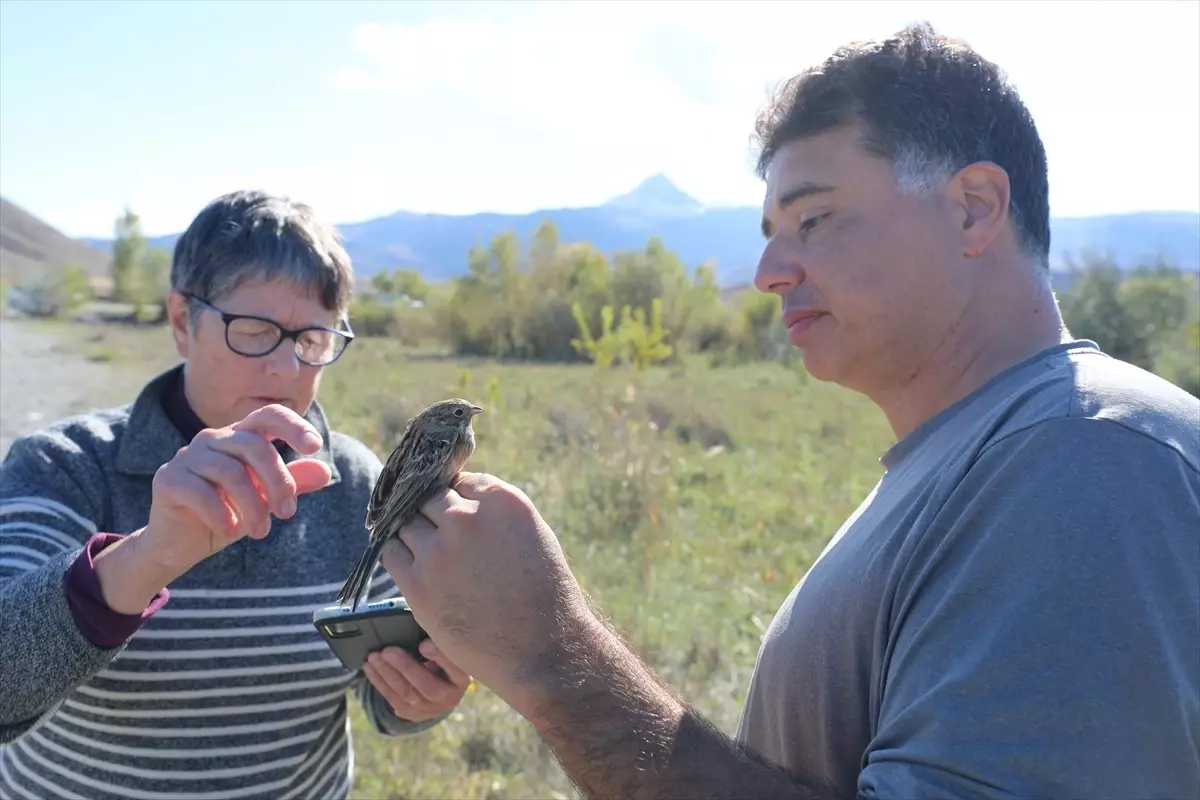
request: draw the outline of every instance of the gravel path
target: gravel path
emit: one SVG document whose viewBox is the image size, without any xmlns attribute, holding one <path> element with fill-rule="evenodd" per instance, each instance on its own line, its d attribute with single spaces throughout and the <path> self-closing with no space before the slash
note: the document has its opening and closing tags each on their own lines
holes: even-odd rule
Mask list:
<svg viewBox="0 0 1200 800">
<path fill-rule="evenodd" d="M 53 335 L 37 329 L 32 323 L 20 319 L 0 318 L 0 460 L 5 455 L 15 438 L 62 417 L 130 401 L 138 388 L 135 382 L 101 363 L 96 363 L 59 345 Z"/>
</svg>

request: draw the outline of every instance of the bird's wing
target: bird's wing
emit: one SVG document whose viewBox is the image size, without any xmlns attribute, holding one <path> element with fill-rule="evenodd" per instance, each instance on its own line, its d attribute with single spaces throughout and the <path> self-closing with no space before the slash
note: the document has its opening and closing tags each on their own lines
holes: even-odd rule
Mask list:
<svg viewBox="0 0 1200 800">
<path fill-rule="evenodd" d="M 414 425 L 410 422 L 383 467 L 376 481 L 369 499 L 367 520 L 369 524 L 373 516 L 378 514 L 383 509 L 397 482 L 405 475 L 410 474 L 408 465 L 416 463 L 416 456 L 423 450 L 427 450 L 426 437 L 422 437 Z"/>
<path fill-rule="evenodd" d="M 389 459 L 375 484 L 367 509 L 366 526 L 373 534 L 377 528 L 387 536 L 412 519 L 419 503 L 445 479 L 445 465 L 453 443 L 447 439 L 425 439 L 420 445 L 397 449 Z"/>
</svg>

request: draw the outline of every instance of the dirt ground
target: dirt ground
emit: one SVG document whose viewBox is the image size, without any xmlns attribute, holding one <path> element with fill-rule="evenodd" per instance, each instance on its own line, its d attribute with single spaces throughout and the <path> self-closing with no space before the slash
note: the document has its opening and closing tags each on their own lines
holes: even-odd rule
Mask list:
<svg viewBox="0 0 1200 800">
<path fill-rule="evenodd" d="M 55 336 L 27 320 L 0 317 L 0 460 L 4 457 L 15 438 L 65 416 L 128 402 L 133 399 L 139 387 L 133 377 L 123 375 L 106 364 L 90 361 L 83 355 L 61 344 Z"/>
</svg>

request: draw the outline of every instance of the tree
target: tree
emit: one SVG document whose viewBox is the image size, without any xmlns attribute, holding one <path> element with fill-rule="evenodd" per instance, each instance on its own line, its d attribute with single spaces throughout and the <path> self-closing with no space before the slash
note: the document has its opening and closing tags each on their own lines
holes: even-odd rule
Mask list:
<svg viewBox="0 0 1200 800">
<path fill-rule="evenodd" d="M 589 323 L 580 303 L 576 302 L 573 306 L 574 318 L 579 328 L 579 337 L 572 340 L 572 344 L 579 354 L 591 360 L 598 369 L 607 369 L 619 358 L 622 347 L 621 337 L 613 328 L 614 308 L 609 304 L 600 309 L 601 322 L 599 338 L 592 335 Z"/>
<path fill-rule="evenodd" d="M 395 288 L 395 284 L 391 274 L 385 270 L 381 270 L 371 277 L 371 284 L 376 293 L 382 295 L 388 295 L 393 293 Z"/>
<path fill-rule="evenodd" d="M 146 248 L 146 240 L 141 231 L 140 218 L 127 207 L 122 215 L 115 221 L 115 235 L 112 265 L 115 299 L 119 302 L 134 302 L 135 287 L 139 280 L 140 269 Z"/>
<path fill-rule="evenodd" d="M 408 298 L 412 301 L 423 303 L 429 298 L 430 286 L 424 281 L 416 270 L 404 268 L 396 270 L 391 279 L 391 285 L 393 291 Z"/>
<path fill-rule="evenodd" d="M 55 314 L 69 314 L 93 299 L 93 293 L 89 277 L 83 267 L 77 263 L 69 263 L 55 281 L 53 292 L 57 308 Z"/>
<path fill-rule="evenodd" d="M 1155 365 L 1155 372 L 1200 399 L 1200 319 L 1182 326 L 1159 345 Z"/>
<path fill-rule="evenodd" d="M 1140 267 L 1122 281 L 1118 291 L 1120 301 L 1130 317 L 1139 337 L 1147 343 L 1149 350 L 1153 351 L 1157 342 L 1172 335 L 1189 317 L 1189 300 L 1196 297 L 1195 279 L 1176 268 L 1159 263 L 1152 265 Z"/>
<path fill-rule="evenodd" d="M 140 320 L 145 319 L 147 306 L 157 306 L 156 322 L 163 322 L 166 318 L 166 298 L 170 288 L 171 256 L 164 250 L 157 248 L 146 248 L 141 261 L 137 266 L 136 280 L 130 300 L 135 304 L 135 316 Z"/>
<path fill-rule="evenodd" d="M 628 358 L 635 371 L 640 372 L 650 366 L 667 360 L 672 355 L 673 347 L 666 343 L 667 331 L 661 326 L 662 308 L 662 298 L 656 298 L 652 301 L 649 326 L 645 320 L 645 311 L 639 308 L 630 313 L 629 307 L 623 308 L 623 319 L 619 331 L 628 349 Z"/>
<path fill-rule="evenodd" d="M 666 341 L 667 331 L 661 326 L 662 300 L 656 297 L 651 303 L 650 321 L 647 325 L 645 310 L 641 308 L 633 309 L 627 305 L 622 308 L 621 321 L 617 328 L 613 328 L 614 308 L 609 304 L 601 309 L 602 323 L 600 337 L 594 337 L 580 305 L 576 303 L 573 308 L 574 316 L 579 328 L 579 337 L 572 340 L 572 344 L 580 354 L 590 358 L 598 369 L 605 369 L 616 363 L 628 363 L 635 372 L 642 372 L 649 366 L 663 362 L 671 356 L 673 349 Z"/>
<path fill-rule="evenodd" d="M 1071 264 L 1068 287 L 1061 293 L 1060 304 L 1066 325 L 1074 336 L 1094 340 L 1106 353 L 1154 372 L 1200 397 L 1200 283 L 1197 276 L 1161 262 L 1143 265 L 1125 274 L 1111 259 L 1088 256 L 1081 265 Z"/>
<path fill-rule="evenodd" d="M 1061 311 L 1068 328 L 1075 337 L 1093 340 L 1104 351 L 1115 357 L 1146 368 L 1151 367 L 1151 358 L 1148 344 L 1139 325 L 1122 301 L 1121 292 L 1122 279 L 1120 269 L 1111 258 L 1090 256 L 1081 267 L 1070 262 L 1068 274 L 1071 286 L 1060 298 Z"/>
</svg>

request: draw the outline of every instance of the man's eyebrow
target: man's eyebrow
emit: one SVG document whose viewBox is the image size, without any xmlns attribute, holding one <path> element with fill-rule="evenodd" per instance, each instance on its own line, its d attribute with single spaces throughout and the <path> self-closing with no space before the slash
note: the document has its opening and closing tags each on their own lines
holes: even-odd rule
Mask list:
<svg viewBox="0 0 1200 800">
<path fill-rule="evenodd" d="M 804 182 L 783 194 L 778 203 L 780 210 L 785 210 L 790 206 L 799 200 L 813 195 L 831 192 L 836 188 L 831 185 L 812 183 L 814 182 Z"/>
<path fill-rule="evenodd" d="M 821 184 L 807 181 L 801 183 L 782 194 L 777 204 L 780 211 L 785 211 L 796 202 L 807 197 L 834 191 L 835 187 L 827 184 Z M 765 238 L 770 238 L 772 226 L 769 220 L 765 216 L 762 220 L 762 233 Z"/>
</svg>

